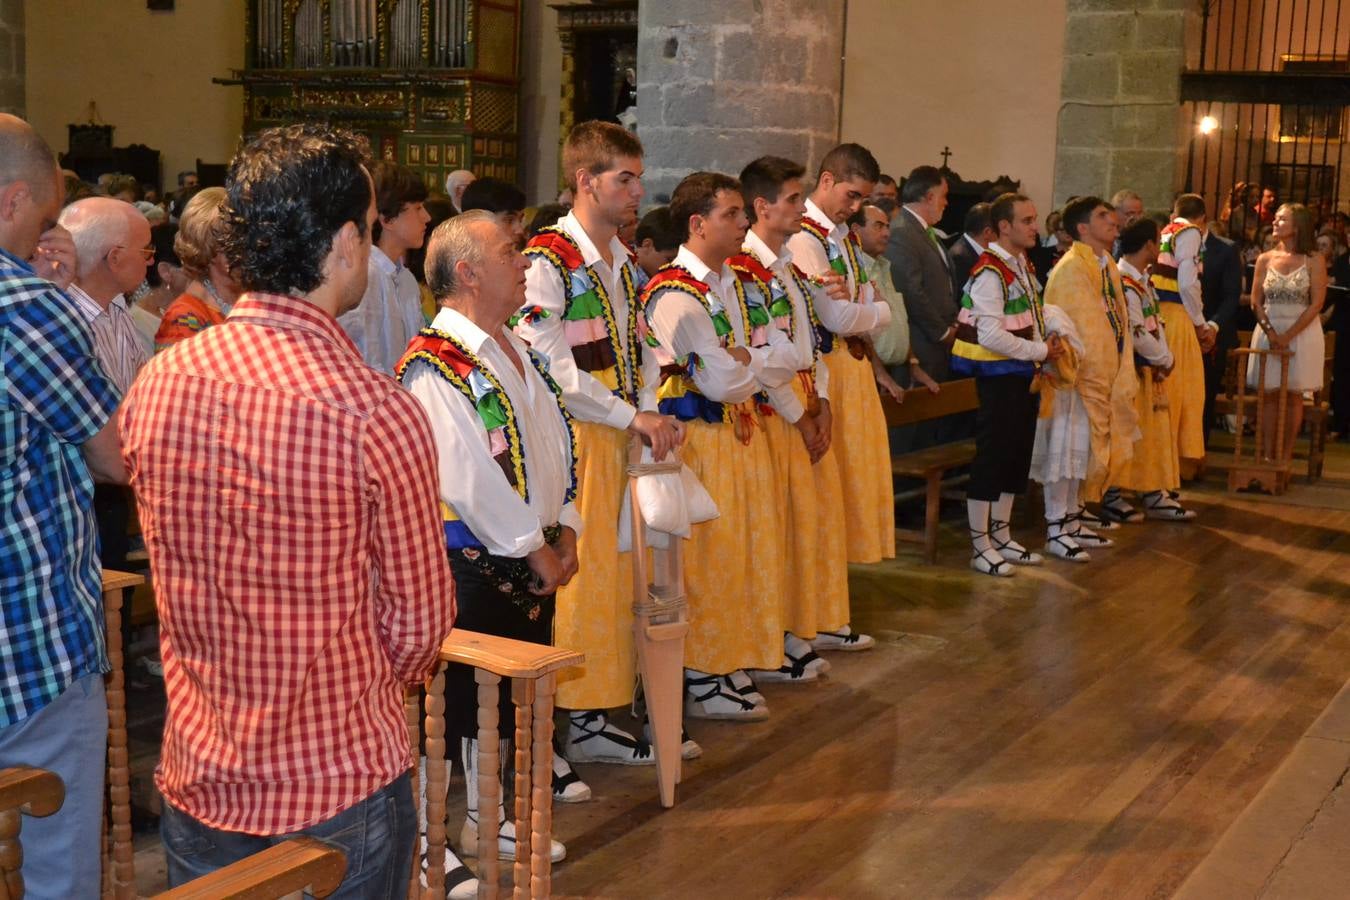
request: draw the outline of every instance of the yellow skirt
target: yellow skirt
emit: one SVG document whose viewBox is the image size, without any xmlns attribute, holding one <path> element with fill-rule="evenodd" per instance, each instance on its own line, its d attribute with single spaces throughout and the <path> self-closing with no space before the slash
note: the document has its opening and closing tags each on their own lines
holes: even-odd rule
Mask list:
<svg viewBox="0 0 1350 900">
<path fill-rule="evenodd" d="M 555 645 L 585 653 L 584 665 L 561 670 L 557 692 L 556 705 L 571 710 L 606 709 L 630 704 L 633 695 L 636 669 L 632 632 L 632 564 L 630 555 L 617 550 L 617 525 L 624 491 L 627 487 L 626 467 L 629 437 L 626 432 L 598 424 L 577 422 L 578 482 L 577 506 L 584 526 L 578 541 L 579 572 L 557 595 L 554 635 Z"/>
<path fill-rule="evenodd" d="M 720 513 L 716 519 L 693 526 L 691 538 L 684 543 L 684 569 L 690 624 L 685 653 L 685 666 L 718 675 L 745 668 L 777 668 L 782 662 L 783 632 L 783 597 L 786 586 L 788 545 L 785 540 L 781 512 L 785 487 L 777 482 L 768 444 L 758 427 L 748 446 L 739 443 L 731 426 L 689 421 L 682 458 L 711 495 Z"/>
<path fill-rule="evenodd" d="M 1202 461 L 1205 456 L 1203 424 L 1205 393 L 1205 378 L 1203 357 L 1193 324 L 1181 303 L 1164 302 L 1159 304 L 1159 316 L 1165 327 L 1169 347 L 1173 352 L 1175 363 L 1173 371 L 1163 383 L 1168 402 L 1170 423 L 1173 440 L 1174 467 L 1179 476 L 1183 469 L 1181 460 Z"/>
<path fill-rule="evenodd" d="M 773 461 L 777 482 L 787 490 L 782 494 L 788 551 L 786 587 L 782 595 L 785 630 L 809 640 L 820 630 L 837 631 L 849 622 L 848 574 L 845 553 L 845 519 L 837 466 L 832 450 L 814 466 L 797 429 L 775 414 L 764 419 L 764 431 Z M 805 406 L 805 392 L 799 379 L 794 379 L 794 390 Z"/>
<path fill-rule="evenodd" d="M 838 340 L 838 347 L 824 358 L 829 370 L 830 407 L 833 417 L 832 453 L 837 459 L 846 519 L 846 558 L 849 563 L 873 563 L 895 556 L 894 494 L 891 472 L 889 441 L 884 416 L 870 364 L 865 360 L 856 360 Z"/>
<path fill-rule="evenodd" d="M 1157 369 L 1140 370 L 1139 386 L 1135 403 L 1141 437 L 1134 445 L 1134 453 L 1118 486 L 1128 490 L 1147 492 L 1176 489 L 1180 484 L 1170 416 L 1166 395 L 1166 385 L 1170 378 L 1156 384 Z"/>
</svg>

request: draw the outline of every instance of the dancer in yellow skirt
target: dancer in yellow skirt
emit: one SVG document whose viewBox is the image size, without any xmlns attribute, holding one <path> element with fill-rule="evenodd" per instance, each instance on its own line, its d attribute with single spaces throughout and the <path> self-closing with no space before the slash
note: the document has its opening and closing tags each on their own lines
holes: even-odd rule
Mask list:
<svg viewBox="0 0 1350 900">
<path fill-rule="evenodd" d="M 1203 198 L 1195 194 L 1183 194 L 1175 201 L 1172 222 L 1161 231 L 1158 258 L 1152 269 L 1151 280 L 1159 301 L 1159 315 L 1175 360 L 1173 372 L 1164 383 L 1173 433 L 1177 471 L 1180 477 L 1188 477 L 1205 457 L 1203 418 L 1205 390 L 1203 355 L 1215 345 L 1218 327 L 1204 319 L 1201 283 L 1207 216 Z"/>
<path fill-rule="evenodd" d="M 847 560 L 854 563 L 871 563 L 895 556 L 894 509 L 888 435 L 869 356 L 868 334 L 889 324 L 891 311 L 886 303 L 877 301 L 846 223 L 870 194 L 880 170 L 872 154 L 858 144 L 843 144 L 830 151 L 822 161 L 816 185 L 806 205 L 802 229 L 787 241 L 794 263 L 812 279 L 829 284 L 841 283 L 845 290 L 832 293 L 815 308 L 823 327 L 837 339 L 825 359 L 832 387 L 833 432 L 840 437 L 832 444 L 839 468 L 846 512 Z M 833 639 L 817 643 L 824 648 Z"/>
<path fill-rule="evenodd" d="M 783 497 L 790 551 L 787 589 L 783 597 L 785 618 L 784 659 L 778 670 L 753 674 L 762 681 L 809 681 L 828 670 L 828 663 L 818 657 L 809 642 L 824 638 L 848 649 L 866 649 L 874 643 L 871 638 L 850 630 L 845 530 L 846 513 L 832 440 L 829 370 L 822 360 L 813 288 L 793 263 L 785 241 L 799 231 L 804 210 L 803 167 L 785 158 L 765 156 L 749 164 L 741 173 L 742 190 L 751 224 L 744 253 L 732 261 L 733 268 L 748 267 L 768 284 L 771 296 L 769 311 L 777 328 L 790 339 L 796 376 L 786 391 L 768 392 L 776 415 L 765 417 L 765 431 L 779 479 L 786 489 Z"/>
<path fill-rule="evenodd" d="M 685 549 L 685 576 L 691 628 L 686 644 L 686 713 L 695 717 L 746 720 L 764 719 L 769 711 L 743 669 L 776 669 L 782 658 L 783 609 L 790 547 L 775 494 L 783 489 L 776 477 L 755 397 L 762 385 L 785 385 L 796 373 L 781 365 L 779 349 L 771 345 L 765 310 L 752 311 L 745 286 L 725 261 L 740 251 L 748 227 L 738 181 L 726 175 L 702 172 L 687 176 L 674 190 L 669 208 L 675 226 L 685 239 L 673 262 L 656 273 L 642 296 L 648 322 L 667 358 L 663 362 L 659 409 L 685 421 L 688 429 L 683 458 L 708 491 L 719 510 L 718 518 L 695 526 Z"/>
<path fill-rule="evenodd" d="M 563 149 L 563 166 L 576 202 L 572 212 L 531 240 L 525 251 L 532 263 L 526 277 L 526 304 L 513 321 L 517 332 L 550 359 L 551 370 L 576 421 L 580 485 L 578 508 L 585 526 L 578 547 L 580 570 L 572 582 L 558 593 L 554 643 L 585 653 L 585 665 L 560 676 L 557 705 L 571 711 L 569 728 L 562 740 L 565 757 L 575 761 L 654 764 L 650 746 L 608 723 L 605 710 L 631 702 L 636 674 L 632 632 L 631 559 L 617 550 L 617 525 L 625 483 L 629 435 L 640 434 L 659 459 L 678 443 L 683 426 L 654 410 L 658 365 L 644 339 L 647 330 L 637 301 L 639 271 L 617 234 L 619 227 L 634 219 L 642 195 L 643 147 L 630 132 L 609 123 L 587 122 L 574 127 Z M 591 791 L 555 756 L 555 799 L 570 801 L 588 799 Z"/>
<path fill-rule="evenodd" d="M 1145 517 L 1166 521 L 1189 522 L 1196 514 L 1184 508 L 1169 494 L 1180 485 L 1170 413 L 1165 386 L 1174 369 L 1174 357 L 1169 347 L 1166 333 L 1159 320 L 1157 298 L 1145 274 L 1158 256 L 1159 226 L 1150 219 L 1139 219 L 1121 233 L 1119 268 L 1127 304 L 1139 386 L 1136 402 L 1141 438 L 1135 445 L 1133 458 L 1127 474 L 1119 486 L 1108 490 L 1102 501 L 1102 513 L 1119 521 L 1137 521 Z M 1139 514 L 1120 495 L 1120 488 L 1138 491 L 1145 511 Z"/>
</svg>

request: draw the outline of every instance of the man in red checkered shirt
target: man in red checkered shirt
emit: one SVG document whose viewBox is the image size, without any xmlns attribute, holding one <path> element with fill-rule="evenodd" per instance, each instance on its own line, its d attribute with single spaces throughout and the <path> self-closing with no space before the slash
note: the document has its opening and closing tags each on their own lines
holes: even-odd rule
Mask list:
<svg viewBox="0 0 1350 900">
<path fill-rule="evenodd" d="M 160 620 L 168 710 L 157 782 L 166 802 L 161 826 L 171 886 L 219 868 L 299 832 L 327 840 L 347 852 L 347 878 L 336 897 L 406 897 L 417 819 L 409 787 L 410 748 L 402 711 L 403 686 L 427 676 L 454 616 L 454 586 L 441 539 L 435 448 L 421 405 L 391 379 L 367 367 L 334 318 L 360 301 L 365 288 L 375 204 L 363 144 L 348 134 L 306 124 L 262 132 L 231 164 L 222 247 L 246 293 L 223 324 L 172 347 L 146 365 L 121 407 L 124 452 L 149 552 Z"/>
</svg>

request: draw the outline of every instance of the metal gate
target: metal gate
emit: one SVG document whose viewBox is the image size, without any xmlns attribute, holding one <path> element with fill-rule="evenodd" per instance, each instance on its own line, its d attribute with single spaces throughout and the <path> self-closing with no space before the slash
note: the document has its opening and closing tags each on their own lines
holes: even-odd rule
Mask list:
<svg viewBox="0 0 1350 900">
<path fill-rule="evenodd" d="M 1263 188 L 1272 190 L 1276 202 L 1296 201 L 1310 206 L 1319 219 L 1347 205 L 1350 182 L 1343 169 L 1350 91 L 1350 4 L 1339 0 L 1200 0 L 1200 29 L 1195 64 L 1182 74 L 1182 99 L 1192 130 L 1187 156 L 1184 189 L 1205 195 L 1212 213 L 1228 223 L 1236 213 L 1234 238 L 1254 240 L 1264 217 L 1259 210 Z"/>
</svg>

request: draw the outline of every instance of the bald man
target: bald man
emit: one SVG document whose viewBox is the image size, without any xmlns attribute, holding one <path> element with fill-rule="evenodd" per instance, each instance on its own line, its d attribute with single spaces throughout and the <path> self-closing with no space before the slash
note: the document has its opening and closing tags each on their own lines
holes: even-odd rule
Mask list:
<svg viewBox="0 0 1350 900">
<path fill-rule="evenodd" d="M 53 770 L 65 782 L 66 800 L 57 814 L 25 821 L 22 873 L 31 897 L 95 897 L 100 889 L 100 852 L 107 718 L 102 675 L 109 670 L 92 500 L 93 478 L 126 483 L 113 416 L 120 396 L 98 364 L 88 326 L 74 302 L 61 291 L 76 271 L 71 237 L 55 225 L 65 194 L 51 150 L 25 121 L 0 114 L 0 347 L 0 378 L 6 385 L 6 401 L 0 404 L 0 427 L 6 460 L 0 476 L 0 644 L 6 657 L 0 687 L 0 769 L 21 764 Z"/>
</svg>

